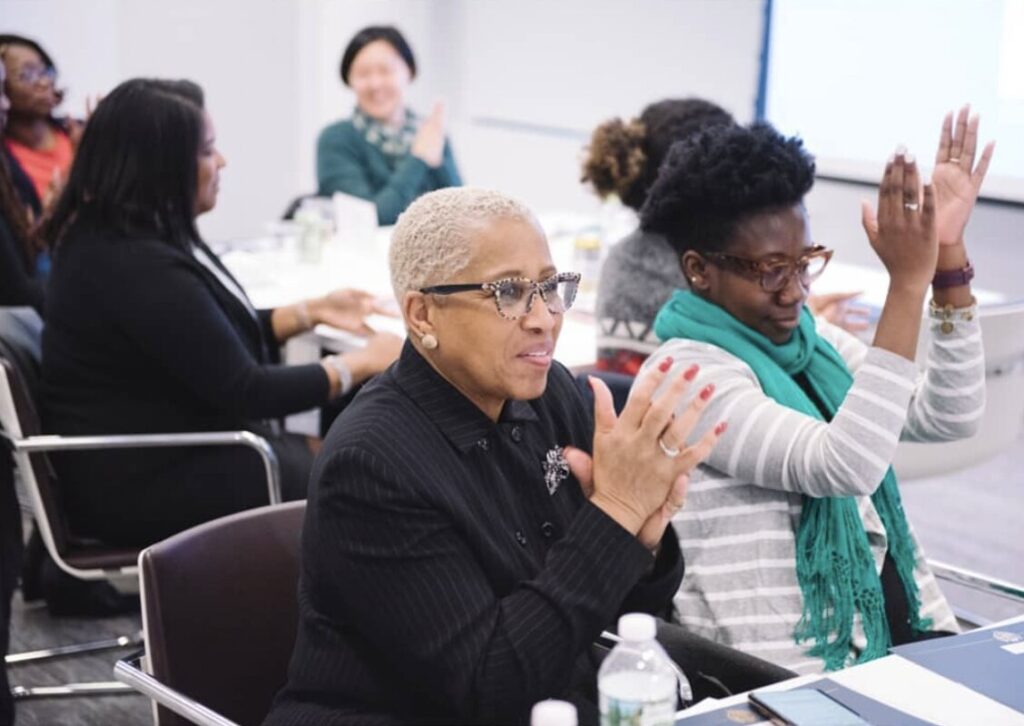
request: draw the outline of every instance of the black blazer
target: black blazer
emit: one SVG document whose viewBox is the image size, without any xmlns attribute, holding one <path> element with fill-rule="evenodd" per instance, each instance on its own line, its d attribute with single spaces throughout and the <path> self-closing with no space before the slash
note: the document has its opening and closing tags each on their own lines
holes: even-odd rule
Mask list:
<svg viewBox="0 0 1024 726">
<path fill-rule="evenodd" d="M 21 242 L 16 239 L 6 219 L 0 214 L 0 307 L 31 306 L 42 315 L 44 303 L 44 288 L 42 280 L 34 275 Z"/>
<path fill-rule="evenodd" d="M 14 187 L 21 201 L 32 210 L 34 217 L 38 220 L 42 215 L 42 205 L 32 182 L 6 144 L 0 141 L 0 146 Z"/>
<path fill-rule="evenodd" d="M 319 364 L 284 366 L 274 364 L 277 351 L 270 324 L 270 310 L 255 316 L 186 250 L 158 238 L 131 238 L 82 229 L 71 232 L 56 251 L 48 289 L 47 322 L 43 335 L 42 396 L 45 431 L 60 434 L 142 433 L 245 429 L 255 422 L 315 407 L 329 398 L 328 376 Z M 63 488 L 77 495 L 83 492 L 97 502 L 133 487 L 149 485 L 153 476 L 181 456 L 181 450 L 155 449 L 67 454 L 76 465 L 58 466 Z"/>
<path fill-rule="evenodd" d="M 509 401 L 495 424 L 447 382 L 407 343 L 398 362 L 364 389 L 336 421 L 314 466 L 303 538 L 299 628 L 288 681 L 265 724 L 269 726 L 320 726 L 365 723 L 523 723 L 535 702 L 552 696 L 576 701 L 582 723 L 595 721 L 596 663 L 589 648 L 604 627 L 614 629 L 617 614 L 630 610 L 665 614 L 684 572 L 673 528 L 667 530 L 656 562 L 638 540 L 585 499 L 576 480 L 558 468 L 557 449 L 568 444 L 590 451 L 592 421 L 569 372 L 556 364 L 543 397 L 529 402 Z"/>
</svg>

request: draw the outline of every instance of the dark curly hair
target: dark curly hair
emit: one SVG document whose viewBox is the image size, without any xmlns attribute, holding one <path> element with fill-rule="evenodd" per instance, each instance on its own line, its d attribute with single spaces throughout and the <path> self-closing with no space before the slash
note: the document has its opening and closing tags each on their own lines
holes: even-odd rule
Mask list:
<svg viewBox="0 0 1024 726">
<path fill-rule="evenodd" d="M 618 118 L 607 121 L 594 130 L 583 164 L 581 182 L 590 184 L 601 198 L 616 193 L 624 204 L 635 210 L 641 209 L 660 166 L 673 143 L 686 139 L 707 128 L 735 124 L 735 120 L 730 113 L 714 103 L 698 98 L 668 99 L 648 105 L 638 118 L 626 122 Z"/>
<path fill-rule="evenodd" d="M 688 250 L 721 252 L 735 235 L 737 226 L 751 215 L 799 204 L 814 184 L 815 162 L 798 137 L 786 138 L 767 123 L 757 123 L 747 127 L 735 126 L 710 129 L 689 140 L 673 145 L 641 211 L 641 225 L 644 230 L 664 235 L 680 256 Z"/>
</svg>

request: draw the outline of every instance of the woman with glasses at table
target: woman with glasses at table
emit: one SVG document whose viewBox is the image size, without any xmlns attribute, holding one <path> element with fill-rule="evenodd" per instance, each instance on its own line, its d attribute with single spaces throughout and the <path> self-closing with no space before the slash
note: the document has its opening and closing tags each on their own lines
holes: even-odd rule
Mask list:
<svg viewBox="0 0 1024 726">
<path fill-rule="evenodd" d="M 551 696 L 575 701 L 582 723 L 596 723 L 596 663 L 589 645 L 624 611 L 666 612 L 684 568 L 669 520 L 683 503 L 687 473 L 708 453 L 724 427 L 716 423 L 691 448 L 681 445 L 708 402 L 696 398 L 678 418 L 670 415 L 696 370 L 667 375 L 669 359 L 642 377 L 621 415 L 616 417 L 608 388 L 593 380 L 596 401 L 593 420 L 569 372 L 553 358 L 564 314 L 574 299 L 580 275 L 556 270 L 541 227 L 525 206 L 496 192 L 465 188 L 434 191 L 415 201 L 397 222 L 390 252 L 391 278 L 410 334 L 398 362 L 364 389 L 334 424 L 315 463 L 303 535 L 299 630 L 287 682 L 265 725 L 381 723 L 525 723 L 534 702 Z M 651 405 L 651 392 L 663 383 L 667 391 L 659 404 Z"/>
<path fill-rule="evenodd" d="M 447 137 L 444 105 L 437 102 L 427 117 L 420 117 L 409 108 L 405 97 L 409 83 L 416 77 L 417 69 L 415 58 L 409 44 L 399 30 L 390 26 L 370 26 L 358 31 L 345 49 L 340 66 L 340 78 L 357 96 L 352 117 L 335 123 L 322 130 L 317 143 L 318 193 L 325 197 L 338 191 L 374 202 L 380 225 L 393 225 L 399 214 L 418 196 L 429 191 L 463 184 Z"/>
<path fill-rule="evenodd" d="M 30 206 L 36 219 L 53 202 L 66 179 L 82 129 L 81 122 L 68 118 L 58 118 L 53 114 L 63 97 L 63 91 L 57 88 L 57 69 L 52 59 L 36 41 L 16 35 L 0 34 L 0 57 L 6 69 L 5 89 L 10 102 L 9 119 L 3 135 L 5 153 L 16 177 L 24 203 Z"/>
<path fill-rule="evenodd" d="M 47 296 L 47 322 L 43 335 L 42 390 L 44 427 L 48 433 L 76 435 L 247 430 L 263 435 L 274 449 L 281 468 L 283 498 L 303 498 L 313 455 L 305 437 L 280 431 L 278 418 L 325 404 L 394 361 L 402 341 L 394 335 L 372 334 L 364 348 L 307 365 L 280 366 L 280 345 L 319 322 L 368 334 L 363 317 L 374 308 L 369 294 L 346 290 L 268 310 L 256 310 L 240 286 L 199 235 L 195 218 L 215 207 L 224 160 L 217 148 L 212 118 L 204 111 L 202 89 L 188 81 L 133 79 L 120 84 L 99 103 L 85 131 L 65 189 L 42 231 L 56 253 Z M 267 502 L 266 478 L 257 455 L 240 447 L 197 447 L 76 452 L 53 456 L 69 518 L 75 532 L 117 546 L 145 546 L 200 522 Z"/>
<path fill-rule="evenodd" d="M 837 669 L 885 655 L 888 647 L 958 628 L 907 522 L 891 464 L 899 439 L 942 442 L 975 434 L 984 409 L 984 360 L 963 232 L 993 151 L 987 146 L 975 167 L 977 124 L 963 109 L 953 130 L 950 116 L 945 119 L 932 183 L 922 187 L 916 160 L 901 148 L 886 165 L 876 212 L 865 202 L 862 219 L 870 244 L 889 273 L 890 286 L 872 346 L 809 314 L 805 304 L 810 285 L 826 266 L 833 251 L 814 242 L 803 201 L 814 181 L 814 163 L 797 138 L 785 138 L 767 125 L 719 128 L 672 149 L 641 214 L 644 229 L 664 234 L 679 256 L 691 290 L 676 292 L 658 315 L 654 330 L 666 342 L 651 360 L 672 359 L 701 365 L 693 390 L 713 397 L 697 436 L 711 420 L 728 419 L 730 428 L 691 480 L 687 508 L 673 520 L 689 565 L 675 602 L 678 621 L 689 630 L 802 673 Z M 929 286 L 932 340 L 923 376 L 913 361 Z"/>
</svg>

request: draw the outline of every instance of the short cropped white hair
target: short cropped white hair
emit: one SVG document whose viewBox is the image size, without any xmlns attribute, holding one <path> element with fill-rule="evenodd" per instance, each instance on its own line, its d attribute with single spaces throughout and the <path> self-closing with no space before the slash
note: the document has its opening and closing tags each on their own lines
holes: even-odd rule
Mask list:
<svg viewBox="0 0 1024 726">
<path fill-rule="evenodd" d="M 401 302 L 406 292 L 448 282 L 469 264 L 473 253 L 471 235 L 493 219 L 513 219 L 533 223 L 535 217 L 523 203 L 497 191 L 471 187 L 453 187 L 430 192 L 418 198 L 399 216 L 392 235 L 389 256 L 391 280 L 396 299 Z"/>
</svg>

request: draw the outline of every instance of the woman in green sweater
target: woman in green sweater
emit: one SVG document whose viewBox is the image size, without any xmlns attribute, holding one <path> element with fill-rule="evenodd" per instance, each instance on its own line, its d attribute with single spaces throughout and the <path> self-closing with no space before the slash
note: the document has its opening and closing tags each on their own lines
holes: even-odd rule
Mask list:
<svg viewBox="0 0 1024 726">
<path fill-rule="evenodd" d="M 339 192 L 374 201 L 380 225 L 393 224 L 401 212 L 417 197 L 429 191 L 463 184 L 445 134 L 444 105 L 437 103 L 427 118 L 420 118 L 406 106 L 405 91 L 416 74 L 416 64 L 411 48 L 398 29 L 388 26 L 370 26 L 358 32 L 349 43 L 343 55 L 340 68 L 341 79 L 356 94 L 356 107 L 351 118 L 334 123 L 321 131 L 317 146 L 318 194 L 326 196 Z"/>
</svg>

